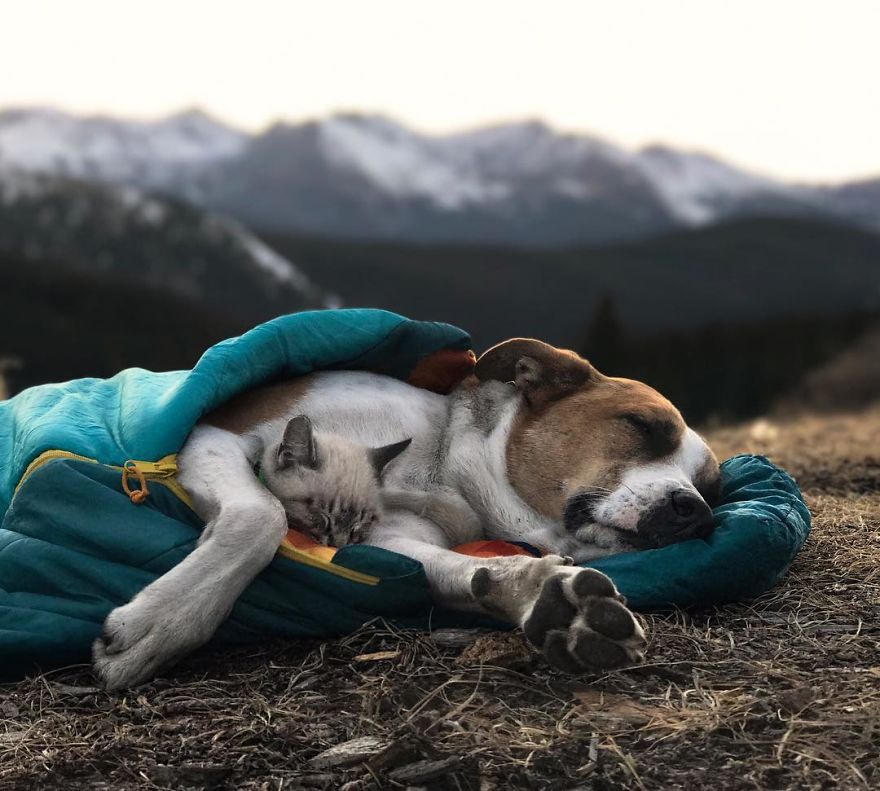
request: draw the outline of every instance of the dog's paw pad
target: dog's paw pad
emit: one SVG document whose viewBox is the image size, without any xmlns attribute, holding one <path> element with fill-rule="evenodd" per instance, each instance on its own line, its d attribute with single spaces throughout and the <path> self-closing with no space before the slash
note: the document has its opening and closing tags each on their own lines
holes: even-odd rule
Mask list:
<svg viewBox="0 0 880 791">
<path fill-rule="evenodd" d="M 626 640 L 634 635 L 638 626 L 631 612 L 615 599 L 601 599 L 591 604 L 587 612 L 587 623 L 594 631 L 613 640 Z"/>
<path fill-rule="evenodd" d="M 578 674 L 584 671 L 583 665 L 574 659 L 568 644 L 568 635 L 566 631 L 552 631 L 546 635 L 542 651 L 549 664 L 557 669 L 570 674 Z"/>
<path fill-rule="evenodd" d="M 545 635 L 553 630 L 567 630 L 576 614 L 576 608 L 568 600 L 564 593 L 564 575 L 558 574 L 545 582 L 528 619 L 524 624 L 523 629 L 528 640 L 534 644 L 540 645 L 544 640 Z"/>
<path fill-rule="evenodd" d="M 587 568 L 578 573 L 572 581 L 572 588 L 575 594 L 579 597 L 583 597 L 592 596 L 613 598 L 617 593 L 616 588 L 610 579 L 605 575 L 593 569 Z"/>
<path fill-rule="evenodd" d="M 633 661 L 623 646 L 599 635 L 585 632 L 575 636 L 572 652 L 582 664 L 601 669 L 610 669 L 622 667 Z"/>
</svg>

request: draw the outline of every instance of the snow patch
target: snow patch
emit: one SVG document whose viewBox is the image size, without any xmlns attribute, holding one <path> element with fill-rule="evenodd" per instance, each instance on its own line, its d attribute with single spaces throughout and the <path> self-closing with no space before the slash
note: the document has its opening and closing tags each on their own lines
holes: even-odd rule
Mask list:
<svg viewBox="0 0 880 791">
<path fill-rule="evenodd" d="M 335 165 L 357 171 L 387 193 L 397 198 L 423 198 L 446 210 L 460 210 L 471 204 L 497 200 L 505 196 L 506 190 L 502 185 L 480 178 L 479 174 L 467 171 L 453 158 L 446 155 L 442 144 L 426 136 L 421 136 L 383 119 L 348 116 L 339 116 L 323 122 L 320 127 L 324 153 Z"/>
<path fill-rule="evenodd" d="M 709 156 L 697 153 L 684 153 L 656 146 L 644 149 L 633 157 L 633 164 L 653 186 L 661 196 L 672 214 L 686 224 L 697 226 L 706 224 L 716 219 L 721 202 L 729 203 L 757 193 L 778 189 L 777 185 L 767 179 L 731 167 Z"/>
<path fill-rule="evenodd" d="M 291 285 L 304 295 L 314 298 L 319 297 L 320 291 L 316 286 L 306 275 L 287 259 L 282 256 L 238 224 L 230 221 L 224 221 L 223 225 L 256 265 L 271 275 L 277 280 Z M 333 295 L 328 295 L 324 297 L 324 304 L 329 307 L 331 302 L 339 302 L 338 298 Z"/>
<path fill-rule="evenodd" d="M 190 111 L 161 120 L 143 122 L 112 119 L 98 116 L 81 118 L 50 109 L 0 111 L 0 163 L 10 163 L 23 170 L 59 175 L 121 182 L 130 181 L 151 185 L 160 185 L 174 179 L 181 168 L 195 168 L 236 156 L 242 152 L 248 140 L 247 136 L 229 128 L 197 111 Z"/>
</svg>

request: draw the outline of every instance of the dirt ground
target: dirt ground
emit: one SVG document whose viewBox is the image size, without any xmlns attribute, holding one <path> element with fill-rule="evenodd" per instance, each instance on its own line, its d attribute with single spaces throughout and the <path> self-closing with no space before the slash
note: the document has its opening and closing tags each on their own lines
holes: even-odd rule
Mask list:
<svg viewBox="0 0 880 791">
<path fill-rule="evenodd" d="M 574 678 L 551 671 L 537 661 L 519 635 L 465 632 L 407 635 L 379 623 L 343 640 L 324 643 L 289 643 L 192 658 L 165 677 L 127 694 L 108 695 L 95 688 L 86 668 L 73 668 L 0 688 L 0 789 L 156 788 L 339 789 L 407 788 L 470 789 L 791 789 L 880 787 L 880 408 L 857 415 L 765 422 L 712 431 L 710 437 L 721 457 L 740 451 L 763 452 L 792 471 L 804 489 L 815 520 L 812 535 L 785 582 L 759 600 L 738 606 L 648 616 L 651 640 L 647 665 L 619 672 Z"/>
</svg>

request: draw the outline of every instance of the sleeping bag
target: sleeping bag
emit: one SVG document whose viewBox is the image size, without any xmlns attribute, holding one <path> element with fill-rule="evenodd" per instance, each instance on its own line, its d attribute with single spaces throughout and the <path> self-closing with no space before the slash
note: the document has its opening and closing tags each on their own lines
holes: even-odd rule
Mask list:
<svg viewBox="0 0 880 791">
<path fill-rule="evenodd" d="M 174 479 L 175 455 L 200 417 L 238 393 L 262 384 L 319 370 L 361 369 L 396 377 L 446 393 L 474 366 L 468 334 L 447 324 L 412 321 L 388 312 L 367 309 L 308 312 L 281 317 L 209 349 L 190 371 L 156 373 L 131 368 L 108 380 L 91 379 L 34 387 L 0 404 L 0 514 L 0 678 L 11 679 L 33 669 L 86 661 L 105 616 L 193 550 L 203 525 Z M 738 456 L 722 464 L 723 498 L 715 512 L 717 529 L 712 536 L 654 550 L 617 555 L 588 563 L 609 575 L 636 609 L 728 602 L 756 596 L 778 582 L 808 534 L 811 517 L 792 478 L 762 457 Z M 333 552 L 316 552 L 289 534 L 272 563 L 248 587 L 213 640 L 219 644 L 254 642 L 272 635 L 321 638 L 348 633 L 377 616 L 402 626 L 422 628 L 490 622 L 477 616 L 433 607 L 422 565 L 412 559 L 374 547 L 354 544 Z M 470 553 L 533 551 L 486 541 L 484 546 L 463 548 Z"/>
</svg>

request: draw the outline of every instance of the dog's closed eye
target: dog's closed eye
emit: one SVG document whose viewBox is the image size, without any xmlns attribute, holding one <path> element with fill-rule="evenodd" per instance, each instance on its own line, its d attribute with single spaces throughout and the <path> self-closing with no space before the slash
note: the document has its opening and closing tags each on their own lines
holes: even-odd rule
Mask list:
<svg viewBox="0 0 880 791">
<path fill-rule="evenodd" d="M 655 428 L 650 420 L 637 414 L 628 413 L 620 416 L 627 424 L 645 437 L 650 437 L 654 431 Z"/>
<path fill-rule="evenodd" d="M 679 433 L 674 422 L 655 418 L 635 413 L 625 413 L 619 416 L 638 438 L 650 457 L 659 457 L 674 452 L 679 440 Z"/>
</svg>

